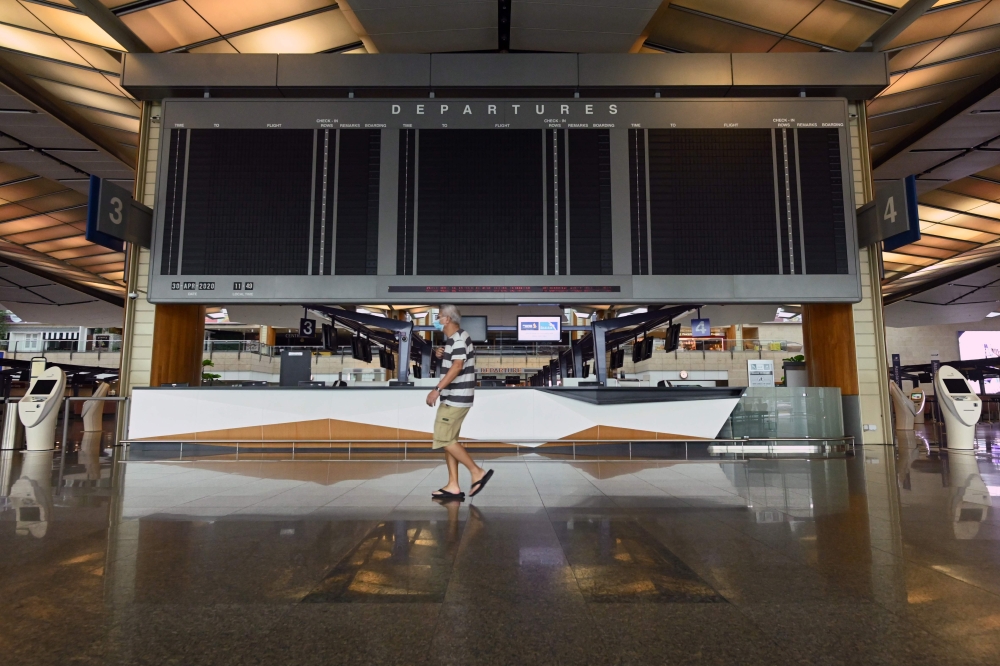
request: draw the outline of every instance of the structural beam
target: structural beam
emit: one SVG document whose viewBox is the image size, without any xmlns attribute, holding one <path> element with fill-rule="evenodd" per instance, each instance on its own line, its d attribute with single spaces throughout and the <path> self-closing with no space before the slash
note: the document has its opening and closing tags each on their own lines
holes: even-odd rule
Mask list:
<svg viewBox="0 0 1000 666">
<path fill-rule="evenodd" d="M 71 0 L 77 9 L 92 20 L 110 36 L 129 52 L 134 53 L 153 53 L 154 51 L 139 38 L 119 17 L 97 0 Z"/>
<path fill-rule="evenodd" d="M 938 1 L 936 0 L 908 0 L 908 2 L 900 8 L 884 23 L 876 31 L 865 43 L 858 47 L 857 51 L 867 51 L 880 52 L 899 35 Z"/>
</svg>

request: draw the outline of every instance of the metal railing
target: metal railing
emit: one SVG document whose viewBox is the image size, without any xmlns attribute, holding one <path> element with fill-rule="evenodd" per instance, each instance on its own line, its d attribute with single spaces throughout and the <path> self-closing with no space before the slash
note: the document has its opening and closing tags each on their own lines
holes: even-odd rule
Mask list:
<svg viewBox="0 0 1000 666">
<path fill-rule="evenodd" d="M 106 340 L 89 337 L 84 340 L 84 348 L 80 349 L 80 340 L 38 340 L 28 344 L 28 341 L 6 339 L 0 340 L 0 350 L 13 354 L 22 354 L 52 352 L 79 353 L 116 353 L 121 351 L 122 339 L 116 339 Z"/>
<path fill-rule="evenodd" d="M 692 445 L 700 449 L 708 446 L 709 453 L 738 455 L 745 458 L 747 454 L 820 453 L 826 456 L 833 454 L 853 455 L 855 451 L 854 436 L 825 438 L 752 438 L 730 439 L 654 440 L 621 440 L 579 439 L 546 441 L 544 446 L 537 445 L 539 440 L 509 440 L 502 442 L 487 440 L 463 440 L 473 458 L 483 452 L 508 454 L 521 458 L 530 453 L 538 453 L 565 456 L 559 459 L 598 461 L 601 457 L 577 453 L 578 444 L 583 451 L 588 446 L 607 446 L 627 447 L 627 454 L 615 455 L 607 460 L 663 460 L 663 456 L 634 456 L 634 448 L 655 445 L 672 450 L 684 444 L 684 459 L 689 459 Z M 304 439 L 294 440 L 280 439 L 247 441 L 221 440 L 140 440 L 124 439 L 120 444 L 161 446 L 166 445 L 178 445 L 178 459 L 184 459 L 184 445 L 226 447 L 232 449 L 236 460 L 240 460 L 241 448 L 245 454 L 282 453 L 286 451 L 264 451 L 265 448 L 289 449 L 291 460 L 296 460 L 296 454 L 347 454 L 345 460 L 381 460 L 371 456 L 389 452 L 378 450 L 378 444 L 385 448 L 402 445 L 402 461 L 424 461 L 430 455 L 441 457 L 439 453 L 427 446 L 410 449 L 413 444 L 432 444 L 432 439 L 400 439 L 366 440 L 328 439 L 316 440 Z M 537 446 L 521 446 L 530 442 Z M 385 458 L 396 462 L 400 458 Z M 302 450 L 302 445 L 313 445 Z M 569 448 L 567 453 L 558 453 Z M 327 447 L 314 445 L 332 445 Z"/>
</svg>

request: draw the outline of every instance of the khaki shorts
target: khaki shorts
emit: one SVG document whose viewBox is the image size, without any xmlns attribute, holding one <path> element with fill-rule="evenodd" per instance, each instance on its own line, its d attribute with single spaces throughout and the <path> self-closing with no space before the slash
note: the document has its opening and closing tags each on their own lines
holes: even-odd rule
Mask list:
<svg viewBox="0 0 1000 666">
<path fill-rule="evenodd" d="M 469 407 L 461 408 L 447 405 L 442 402 L 439 406 L 435 417 L 433 449 L 440 449 L 456 443 L 459 437 L 462 424 L 470 409 Z"/>
</svg>

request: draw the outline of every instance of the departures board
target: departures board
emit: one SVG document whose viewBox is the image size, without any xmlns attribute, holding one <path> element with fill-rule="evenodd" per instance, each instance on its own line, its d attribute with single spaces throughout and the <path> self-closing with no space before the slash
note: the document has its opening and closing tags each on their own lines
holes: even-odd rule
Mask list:
<svg viewBox="0 0 1000 666">
<path fill-rule="evenodd" d="M 841 99 L 599 100 L 166 100 L 163 109 L 149 297 L 155 303 L 423 303 L 441 300 L 483 303 L 628 303 L 851 302 L 861 299 L 846 101 Z"/>
</svg>

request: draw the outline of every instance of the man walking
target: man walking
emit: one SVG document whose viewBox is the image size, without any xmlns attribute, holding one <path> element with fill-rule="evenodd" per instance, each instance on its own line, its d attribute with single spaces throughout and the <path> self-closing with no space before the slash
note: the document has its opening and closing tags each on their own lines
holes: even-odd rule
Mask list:
<svg viewBox="0 0 1000 666">
<path fill-rule="evenodd" d="M 474 496 L 482 490 L 493 475 L 493 470 L 487 471 L 477 465 L 462 445 L 458 443 L 461 426 L 473 403 L 475 384 L 475 349 L 467 332 L 460 328 L 461 314 L 455 305 L 441 305 L 435 327 L 444 332 L 445 346 L 436 350 L 438 358 L 442 359 L 441 367 L 446 373 L 426 398 L 426 403 L 432 407 L 441 399 L 435 420 L 433 448 L 445 450 L 449 479 L 446 485 L 431 495 L 436 499 L 464 499 L 465 493 L 460 490 L 458 475 L 458 463 L 462 464 L 469 470 L 472 480 L 469 496 Z"/>
</svg>

